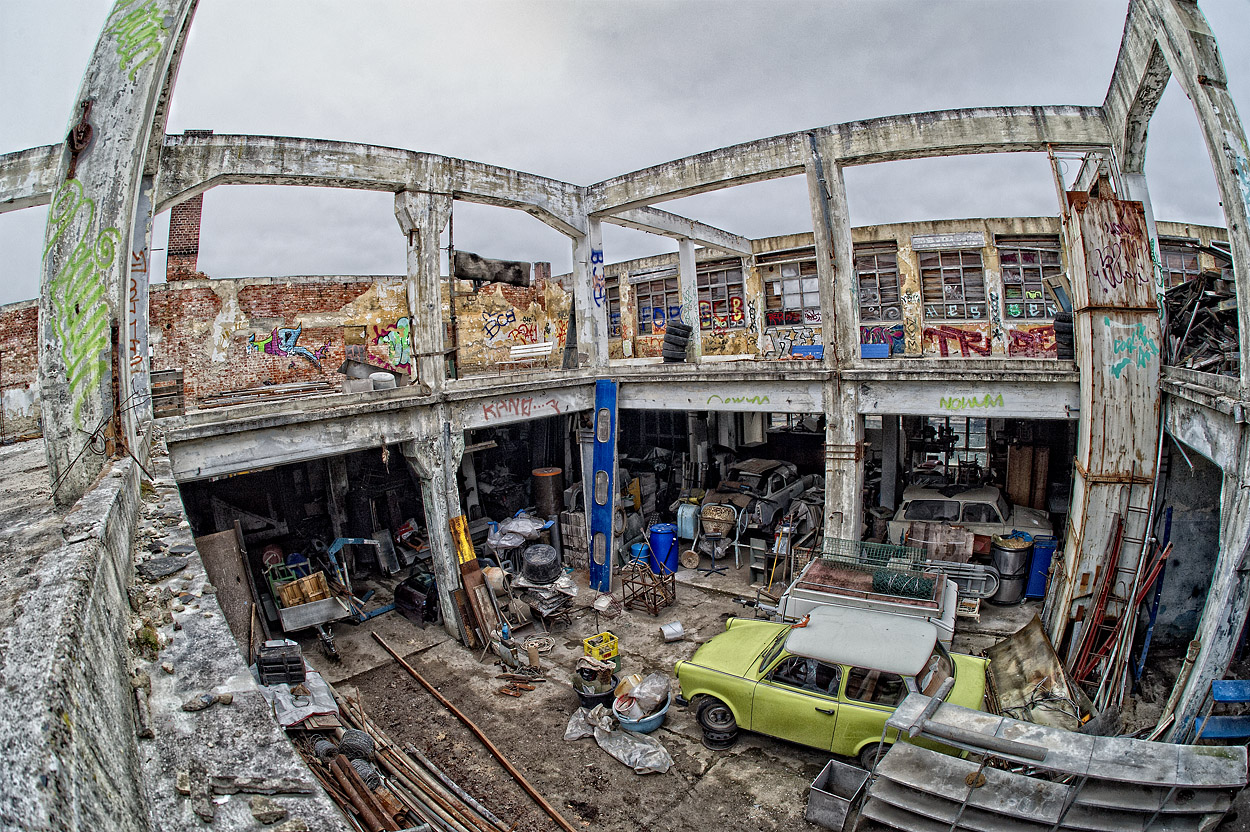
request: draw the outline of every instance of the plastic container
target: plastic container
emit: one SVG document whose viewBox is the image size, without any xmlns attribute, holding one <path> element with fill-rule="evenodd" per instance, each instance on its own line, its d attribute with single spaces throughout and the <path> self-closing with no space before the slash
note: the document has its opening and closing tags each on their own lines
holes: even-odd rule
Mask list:
<svg viewBox="0 0 1250 832">
<path fill-rule="evenodd" d="M 1050 565 L 1057 547 L 1058 540 L 1051 536 L 1039 536 L 1034 538 L 1034 544 L 1033 553 L 1029 569 L 1029 575 L 1024 595 L 1029 598 L 1043 598 L 1046 594 Z"/>
<path fill-rule="evenodd" d="M 630 545 L 630 561 L 645 560 L 647 559 L 647 544 L 644 542 L 635 543 Z"/>
<path fill-rule="evenodd" d="M 855 802 L 869 777 L 869 773 L 861 768 L 831 759 L 811 785 L 805 816 L 807 821 L 827 829 L 842 830 L 851 805 Z"/>
<path fill-rule="evenodd" d="M 648 557 L 648 564 L 655 574 L 661 576 L 676 573 L 679 563 L 678 559 L 679 555 L 677 543 L 677 528 L 675 524 L 666 523 L 652 525 L 649 530 L 650 553 Z"/>
<path fill-rule="evenodd" d="M 678 534 L 680 538 L 690 540 L 697 536 L 697 527 L 700 507 L 696 504 L 683 502 L 679 505 L 677 511 L 677 520 Z"/>
<path fill-rule="evenodd" d="M 640 733 L 650 733 L 657 729 L 664 721 L 667 712 L 672 702 L 672 694 L 671 691 L 665 704 L 655 713 L 638 720 L 627 719 L 613 706 L 613 713 L 623 729 Z"/>
<path fill-rule="evenodd" d="M 584 654 L 592 658 L 602 661 L 607 661 L 616 657 L 620 651 L 617 638 L 612 632 L 603 632 L 590 637 L 583 640 Z"/>
<path fill-rule="evenodd" d="M 619 681 L 616 675 L 612 675 L 612 685 L 605 691 L 596 693 L 592 690 L 583 689 L 580 677 L 573 675 L 573 687 L 578 696 L 581 707 L 592 709 L 599 705 L 610 707 L 616 697 L 615 688 Z"/>
</svg>

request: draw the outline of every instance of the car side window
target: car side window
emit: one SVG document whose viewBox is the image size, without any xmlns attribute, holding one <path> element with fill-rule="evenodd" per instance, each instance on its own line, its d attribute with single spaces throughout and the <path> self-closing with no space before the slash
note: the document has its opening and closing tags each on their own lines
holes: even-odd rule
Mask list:
<svg viewBox="0 0 1250 832">
<path fill-rule="evenodd" d="M 986 503 L 966 503 L 963 508 L 963 512 L 962 521 L 972 523 L 995 523 L 1002 522 L 996 509 L 992 504 Z"/>
<path fill-rule="evenodd" d="M 918 499 L 910 501 L 906 508 L 904 518 L 908 520 L 931 521 L 957 521 L 959 517 L 959 503 L 955 501 Z"/>
<path fill-rule="evenodd" d="M 769 675 L 769 681 L 822 694 L 836 694 L 840 676 L 839 668 L 816 660 L 795 656 L 791 656 L 782 660 Z"/>
<path fill-rule="evenodd" d="M 903 678 L 896 674 L 860 667 L 852 667 L 848 673 L 846 687 L 846 696 L 850 699 L 863 702 L 891 706 L 896 706 L 907 692 Z"/>
</svg>

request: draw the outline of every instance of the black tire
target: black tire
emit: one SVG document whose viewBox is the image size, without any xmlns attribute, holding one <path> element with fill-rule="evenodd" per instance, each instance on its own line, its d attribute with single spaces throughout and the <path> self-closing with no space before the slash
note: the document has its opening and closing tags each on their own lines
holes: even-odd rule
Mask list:
<svg viewBox="0 0 1250 832">
<path fill-rule="evenodd" d="M 858 756 L 858 761 L 860 766 L 868 771 L 872 771 L 881 758 L 890 748 L 889 744 L 884 745 L 874 742 L 863 749 Z"/>
<path fill-rule="evenodd" d="M 711 750 L 718 751 L 726 750 L 731 747 L 736 743 L 738 736 L 736 732 L 727 734 L 721 734 L 704 731 L 702 738 L 702 744 L 707 748 Z"/>
<path fill-rule="evenodd" d="M 1057 323 L 1064 323 L 1071 325 L 1073 321 L 1073 316 L 1071 312 L 1059 311 L 1054 316 L 1054 321 Z"/>
<path fill-rule="evenodd" d="M 666 325 L 666 334 L 670 333 L 687 339 L 693 330 L 693 327 L 680 321 L 669 321 Z"/>
<path fill-rule="evenodd" d="M 714 697 L 708 696 L 700 701 L 696 709 L 696 719 L 705 733 L 720 734 L 736 734 L 738 729 L 735 718 L 732 711 L 726 703 Z"/>
</svg>

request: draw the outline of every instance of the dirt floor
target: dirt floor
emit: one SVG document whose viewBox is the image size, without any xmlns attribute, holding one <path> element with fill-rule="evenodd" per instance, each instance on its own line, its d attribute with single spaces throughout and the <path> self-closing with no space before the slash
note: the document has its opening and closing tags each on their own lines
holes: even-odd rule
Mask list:
<svg viewBox="0 0 1250 832">
<path fill-rule="evenodd" d="M 704 576 L 689 570 L 680 571 L 676 604 L 657 615 L 626 611 L 611 619 L 589 607 L 597 594 L 586 589 L 584 573 L 574 573 L 580 587 L 571 624 L 552 633 L 555 647 L 541 657 L 546 681 L 518 699 L 498 694 L 502 669 L 492 656 L 470 653 L 435 626 L 420 628 L 392 612 L 357 627 L 339 625 L 334 632 L 342 660 L 331 665 L 319 659 L 312 640 L 305 639 L 306 654 L 338 688 L 359 693 L 367 712 L 401 745 L 413 743 L 506 822 L 525 832 L 557 828 L 464 727 L 378 646 L 369 633 L 375 630 L 422 675 L 468 715 L 528 779 L 576 827 L 618 830 L 700 829 L 733 830 L 817 830 L 804 819 L 808 788 L 830 757 L 829 753 L 746 732 L 729 751 L 712 751 L 702 746 L 700 729 L 689 710 L 674 704 L 655 736 L 671 754 L 675 765 L 665 774 L 639 775 L 601 750 L 592 738 L 567 743 L 563 738 L 567 722 L 580 703 L 569 682 L 584 638 L 609 629 L 620 641 L 623 674 L 663 672 L 672 677 L 673 663 L 689 657 L 701 642 L 721 632 L 728 617 L 754 614 L 732 600 L 735 596 L 754 597 L 746 569 L 735 570 L 731 562 L 728 574 Z M 1036 611 L 1036 604 L 986 609 L 980 622 L 961 619 L 955 649 L 975 652 L 1021 627 Z M 660 626 L 680 620 L 686 639 L 665 644 Z M 519 640 L 542 632 L 529 626 L 514 635 Z"/>
</svg>

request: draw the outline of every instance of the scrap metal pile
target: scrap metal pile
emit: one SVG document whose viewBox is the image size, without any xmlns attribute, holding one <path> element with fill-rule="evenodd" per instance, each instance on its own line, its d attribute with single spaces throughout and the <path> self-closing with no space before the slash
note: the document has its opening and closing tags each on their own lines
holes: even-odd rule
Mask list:
<svg viewBox="0 0 1250 832">
<path fill-rule="evenodd" d="M 1216 272 L 1205 272 L 1167 292 L 1169 364 L 1205 372 L 1238 376 L 1240 363 L 1238 333 L 1237 303 L 1232 283 Z"/>
</svg>

